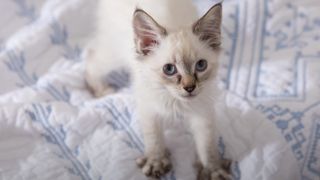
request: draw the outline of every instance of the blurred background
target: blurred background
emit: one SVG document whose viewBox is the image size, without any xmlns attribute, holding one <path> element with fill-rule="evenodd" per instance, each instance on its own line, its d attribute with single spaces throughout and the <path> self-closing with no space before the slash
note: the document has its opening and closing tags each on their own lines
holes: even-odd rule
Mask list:
<svg viewBox="0 0 320 180">
<path fill-rule="evenodd" d="M 95 100 L 87 89 L 84 79 L 84 68 L 83 57 L 94 30 L 96 0 L 0 0 L 0 180 L 25 179 L 106 179 L 110 180 L 145 179 L 134 164 L 134 159 L 143 152 L 143 145 L 134 114 L 134 103 L 130 95 L 130 86 L 116 94 Z M 257 179 L 272 180 L 300 179 L 305 180 L 320 180 L 320 12 L 320 0 L 224 0 L 223 5 L 223 50 L 220 61 L 219 84 L 226 95 L 220 105 L 221 137 L 219 146 L 222 156 L 234 159 L 233 172 L 235 179 L 253 180 Z M 193 157 L 193 147 L 190 143 L 190 137 L 179 132 L 170 131 L 167 136 L 171 137 L 169 145 L 175 158 L 174 163 L 176 170 L 163 179 L 195 179 L 191 159 L 186 161 L 185 157 Z M 208 0 L 194 0 L 200 15 L 207 11 L 211 6 L 220 1 Z M 122 73 L 116 73 L 110 78 L 118 85 L 125 86 L 128 78 Z"/>
</svg>

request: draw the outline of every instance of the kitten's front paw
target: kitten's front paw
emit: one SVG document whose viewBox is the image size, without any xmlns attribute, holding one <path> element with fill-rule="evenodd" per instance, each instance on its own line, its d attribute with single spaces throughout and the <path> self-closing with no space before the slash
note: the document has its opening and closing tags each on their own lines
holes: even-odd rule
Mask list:
<svg viewBox="0 0 320 180">
<path fill-rule="evenodd" d="M 142 171 L 146 176 L 155 178 L 159 178 L 167 173 L 171 170 L 172 166 L 170 160 L 169 153 L 164 153 L 164 155 L 151 155 L 142 157 L 137 159 L 136 162 L 138 166 L 142 169 Z"/>
<path fill-rule="evenodd" d="M 221 167 L 213 168 L 204 168 L 201 164 L 197 164 L 198 171 L 197 180 L 232 180 L 231 169 L 230 171 L 231 165 L 231 161 L 227 160 L 224 160 L 221 165 Z"/>
</svg>

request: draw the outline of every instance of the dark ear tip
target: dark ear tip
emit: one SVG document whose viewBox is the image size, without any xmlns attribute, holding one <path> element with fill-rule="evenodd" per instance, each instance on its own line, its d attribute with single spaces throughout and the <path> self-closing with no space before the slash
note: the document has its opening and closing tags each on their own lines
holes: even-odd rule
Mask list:
<svg viewBox="0 0 320 180">
<path fill-rule="evenodd" d="M 137 6 L 134 12 L 134 16 L 135 16 L 140 13 L 144 13 L 145 15 L 145 11 L 141 9 L 138 7 Z"/>
<path fill-rule="evenodd" d="M 216 7 L 222 7 L 222 2 L 220 2 L 215 5 L 213 6 Z"/>
<path fill-rule="evenodd" d="M 222 9 L 222 2 L 218 3 L 211 7 L 211 9 L 216 9 L 217 8 Z"/>
</svg>

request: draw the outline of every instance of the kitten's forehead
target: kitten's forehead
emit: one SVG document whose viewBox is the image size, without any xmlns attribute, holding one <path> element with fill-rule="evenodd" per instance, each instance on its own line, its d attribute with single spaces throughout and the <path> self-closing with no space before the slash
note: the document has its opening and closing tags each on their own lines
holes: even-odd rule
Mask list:
<svg viewBox="0 0 320 180">
<path fill-rule="evenodd" d="M 173 33 L 169 38 L 169 39 L 171 46 L 171 52 L 172 60 L 177 64 L 186 64 L 184 65 L 192 64 L 195 59 L 197 55 L 197 53 L 195 50 L 194 43 L 193 41 L 191 32 L 187 31 L 178 31 L 180 32 Z"/>
</svg>

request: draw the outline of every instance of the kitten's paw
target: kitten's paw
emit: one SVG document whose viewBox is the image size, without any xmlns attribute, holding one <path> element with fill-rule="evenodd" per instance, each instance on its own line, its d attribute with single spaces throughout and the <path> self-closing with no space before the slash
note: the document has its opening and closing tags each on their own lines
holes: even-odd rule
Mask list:
<svg viewBox="0 0 320 180">
<path fill-rule="evenodd" d="M 233 179 L 232 176 L 230 168 L 231 168 L 231 161 L 227 160 L 223 160 L 222 164 L 221 162 L 221 167 L 213 168 L 204 168 L 201 164 L 197 163 L 198 172 L 197 179 L 198 180 L 231 180 Z"/>
<path fill-rule="evenodd" d="M 170 160 L 169 153 L 164 153 L 166 154 L 162 156 L 154 155 L 156 156 L 151 155 L 142 157 L 137 159 L 136 161 L 137 165 L 141 168 L 143 173 L 148 177 L 157 178 L 159 178 L 167 173 L 171 170 L 172 166 Z"/>
</svg>

